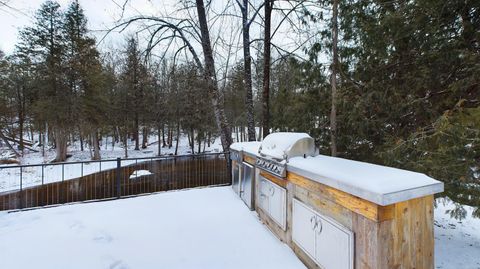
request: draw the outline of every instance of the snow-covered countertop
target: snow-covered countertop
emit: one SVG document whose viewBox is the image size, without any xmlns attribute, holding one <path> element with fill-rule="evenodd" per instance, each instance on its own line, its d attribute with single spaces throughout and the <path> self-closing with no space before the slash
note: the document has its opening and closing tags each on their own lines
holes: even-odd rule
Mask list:
<svg viewBox="0 0 480 269">
<path fill-rule="evenodd" d="M 331 187 L 383 206 L 433 194 L 443 192 L 444 188 L 443 183 L 425 175 L 420 173 L 389 167 L 362 162 L 321 155 L 306 158 L 300 157 L 290 158 L 287 164 L 287 171 L 295 173 Z M 240 143 L 233 143 L 230 148 L 254 156 L 258 156 L 258 152 L 261 142 L 242 142 Z"/>
<path fill-rule="evenodd" d="M 287 170 L 326 185 L 383 206 L 433 194 L 443 192 L 444 188 L 443 183 L 425 175 L 420 173 L 362 162 L 326 156 L 322 155 L 304 158 L 300 157 L 291 158 L 287 165 Z"/>
<path fill-rule="evenodd" d="M 231 144 L 230 149 L 243 152 L 251 155 L 256 156 L 258 155 L 258 151 L 261 144 L 261 142 L 258 142 L 255 141 L 251 142 L 239 142 Z"/>
</svg>

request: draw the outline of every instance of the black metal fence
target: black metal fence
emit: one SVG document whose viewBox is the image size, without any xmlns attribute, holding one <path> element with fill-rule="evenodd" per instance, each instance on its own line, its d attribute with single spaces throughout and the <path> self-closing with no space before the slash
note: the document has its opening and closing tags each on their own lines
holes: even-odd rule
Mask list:
<svg viewBox="0 0 480 269">
<path fill-rule="evenodd" d="M 208 153 L 204 154 L 119 159 L 79 162 L 71 162 L 33 165 L 22 165 L 0 166 L 0 179 L 3 183 L 0 187 L 0 210 L 9 210 L 91 200 L 114 198 L 163 191 L 206 186 L 230 184 L 230 174 L 227 167 L 228 153 Z"/>
</svg>

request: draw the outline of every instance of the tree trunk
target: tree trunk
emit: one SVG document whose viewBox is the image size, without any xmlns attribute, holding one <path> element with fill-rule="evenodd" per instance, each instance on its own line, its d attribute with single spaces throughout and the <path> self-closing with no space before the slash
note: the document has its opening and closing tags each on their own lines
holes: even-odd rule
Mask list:
<svg viewBox="0 0 480 269">
<path fill-rule="evenodd" d="M 135 126 L 134 127 L 134 134 L 135 146 L 135 150 L 139 150 L 140 149 L 139 140 L 139 122 L 138 113 L 135 113 L 135 117 L 134 122 Z"/>
<path fill-rule="evenodd" d="M 148 145 L 148 129 L 145 127 L 143 127 L 142 138 L 142 149 L 146 149 Z"/>
<path fill-rule="evenodd" d="M 337 71 L 338 57 L 337 53 L 338 33 L 338 26 L 337 22 L 338 12 L 338 0 L 334 0 L 333 3 L 332 28 L 332 31 L 333 45 L 332 49 L 333 55 L 331 80 L 332 92 L 332 97 L 330 121 L 331 137 L 331 156 L 337 156 L 337 146 L 336 142 L 337 130 L 337 114 L 336 110 L 337 94 Z"/>
<path fill-rule="evenodd" d="M 226 117 L 223 105 L 223 95 L 219 89 L 216 77 L 216 73 L 215 66 L 211 44 L 207 20 L 205 11 L 204 2 L 203 0 L 196 0 L 196 5 L 201 35 L 201 40 L 205 63 L 204 73 L 209 91 L 211 100 L 213 107 L 216 122 L 221 138 L 223 151 L 229 151 L 230 146 L 232 143 L 231 131 Z"/>
<path fill-rule="evenodd" d="M 207 151 L 206 150 L 207 140 L 208 139 L 206 135 L 205 136 L 203 147 L 203 152 Z"/>
<path fill-rule="evenodd" d="M 114 149 L 116 141 L 117 143 L 119 138 L 119 136 L 118 127 L 115 127 L 114 130 L 114 137 L 112 139 L 112 152 Z"/>
<path fill-rule="evenodd" d="M 250 24 L 248 18 L 248 12 L 249 0 L 243 0 L 243 4 L 240 8 L 242 13 L 243 39 L 243 45 L 244 67 L 244 72 L 245 90 L 246 94 L 245 99 L 246 113 L 248 132 L 248 141 L 256 141 L 255 132 L 254 109 L 253 101 L 252 78 L 251 63 L 250 40 Z"/>
<path fill-rule="evenodd" d="M 55 162 L 63 162 L 66 160 L 67 156 L 67 142 L 68 136 L 64 130 L 61 129 L 63 128 L 58 127 L 56 128 L 55 129 L 55 141 L 56 157 L 54 161 Z"/>
<path fill-rule="evenodd" d="M 265 22 L 264 37 L 264 50 L 263 83 L 262 106 L 263 109 L 262 114 L 262 121 L 263 137 L 265 137 L 269 134 L 270 124 L 269 102 L 270 84 L 270 75 L 271 53 L 271 17 L 273 6 L 274 0 L 265 0 L 265 4 L 264 11 L 265 13 L 264 18 Z"/>
<path fill-rule="evenodd" d="M 45 157 L 45 147 L 47 143 L 47 133 L 46 135 L 47 129 L 45 129 L 45 132 L 42 132 L 42 157 Z"/>
<path fill-rule="evenodd" d="M 100 152 L 100 148 L 99 144 L 98 133 L 96 129 L 91 135 L 92 135 L 93 153 L 93 160 L 99 160 L 101 159 Z"/>
<path fill-rule="evenodd" d="M 172 148 L 173 142 L 173 130 L 170 128 L 169 127 L 168 134 L 168 147 L 171 148 Z"/>
<path fill-rule="evenodd" d="M 166 125 L 162 124 L 162 143 L 163 145 L 161 146 L 166 147 L 165 132 L 165 126 Z"/>
<path fill-rule="evenodd" d="M 128 158 L 128 132 L 129 131 L 125 130 L 124 139 L 124 154 L 125 158 Z"/>
<path fill-rule="evenodd" d="M 84 143 L 83 134 L 82 136 L 81 131 L 79 135 L 80 143 L 80 148 L 83 153 L 84 150 Z"/>
<path fill-rule="evenodd" d="M 24 112 L 22 108 L 20 108 L 19 111 L 18 115 L 19 121 L 19 149 L 22 153 L 23 155 L 24 145 L 25 147 L 24 142 L 23 134 L 24 132 Z"/>
<path fill-rule="evenodd" d="M 198 152 L 200 155 L 201 151 L 201 139 L 200 132 L 198 132 L 197 135 L 198 148 Z"/>
<path fill-rule="evenodd" d="M 164 136 L 163 126 L 162 124 L 158 124 L 158 156 L 161 156 L 162 142 L 162 135 L 163 137 L 163 144 L 165 143 Z"/>
<path fill-rule="evenodd" d="M 20 155 L 13 147 L 8 140 L 4 135 L 2 131 L 0 129 L 0 137 L 5 143 L 10 150 L 14 153 L 16 157 L 20 157 Z"/>
<path fill-rule="evenodd" d="M 180 138 L 180 125 L 181 124 L 177 123 L 177 136 L 175 150 L 175 154 L 173 155 L 178 155 L 179 140 Z"/>
</svg>

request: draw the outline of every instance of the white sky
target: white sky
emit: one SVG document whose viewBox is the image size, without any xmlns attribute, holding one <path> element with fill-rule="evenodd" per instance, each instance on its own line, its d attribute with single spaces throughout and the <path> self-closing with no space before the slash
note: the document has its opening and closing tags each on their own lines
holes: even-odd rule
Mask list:
<svg viewBox="0 0 480 269">
<path fill-rule="evenodd" d="M 8 5 L 20 11 L 18 12 L 4 8 L 0 9 L 0 37 L 0 49 L 6 52 L 7 54 L 12 52 L 17 41 L 18 30 L 33 23 L 33 17 L 36 11 L 44 1 L 42 0 L 9 0 Z M 107 29 L 113 25 L 121 16 L 121 9 L 119 6 L 123 5 L 124 0 L 81 0 L 79 1 L 85 12 L 89 23 L 88 25 L 89 29 L 95 31 L 94 34 L 99 40 L 103 33 L 97 31 Z M 124 17 L 138 15 L 138 13 L 153 15 L 159 10 L 163 9 L 168 1 L 154 0 L 150 1 L 146 0 L 130 0 L 127 5 Z M 71 1 L 69 0 L 57 0 L 61 7 L 65 9 Z M 112 38 L 111 40 L 119 39 L 117 38 Z"/>
<path fill-rule="evenodd" d="M 236 10 L 230 9 L 230 13 L 240 15 L 234 0 L 215 0 L 213 6 L 209 12 L 211 39 L 215 46 L 216 60 L 220 64 L 219 69 L 226 63 L 227 56 L 231 54 L 230 64 L 234 63 L 242 58 L 241 47 L 241 32 L 239 27 L 241 23 L 240 19 L 232 16 L 228 16 L 214 19 L 215 13 L 221 13 L 228 4 L 232 5 Z M 33 16 L 44 0 L 7 0 L 8 5 L 19 10 L 15 11 L 4 7 L 0 7 L 0 49 L 8 54 L 13 52 L 17 38 L 18 30 L 33 23 Z M 88 27 L 99 41 L 104 36 L 105 30 L 113 26 L 122 17 L 122 6 L 126 0 L 79 0 L 80 4 L 84 10 L 88 20 Z M 160 17 L 171 14 L 180 7 L 176 0 L 128 0 L 123 18 L 139 15 L 152 15 Z M 289 50 L 304 42 L 305 38 L 294 32 L 284 23 L 272 41 L 284 49 Z M 141 26 L 137 24 L 128 28 L 122 33 L 112 33 L 99 45 L 99 49 L 104 51 L 113 48 L 122 48 L 125 43 L 126 35 L 131 35 Z M 257 23 L 253 23 L 251 31 L 251 40 L 261 38 L 261 26 Z M 280 14 L 273 17 L 272 26 L 273 30 L 281 19 Z M 72 0 L 57 0 L 64 10 Z M 160 54 L 166 49 L 166 44 L 160 44 L 155 51 Z M 255 48 L 260 48 L 260 43 L 252 43 L 252 56 L 256 55 Z M 253 0 L 253 5 L 258 6 L 263 0 Z M 272 47 L 272 56 L 278 55 L 276 50 Z M 193 44 L 196 49 L 200 50 L 199 44 Z M 195 11 L 191 11 L 191 16 L 196 17 Z M 188 15 L 184 12 L 180 14 L 175 17 Z M 145 47 L 146 43 L 141 41 L 140 45 Z M 225 41 L 219 43 L 219 37 Z M 180 42 L 173 46 L 180 47 Z M 226 43 L 233 44 L 231 48 Z M 200 52 L 200 59 L 204 60 Z M 191 57 L 186 53 L 184 57 Z M 298 53 L 303 54 L 301 49 Z"/>
</svg>

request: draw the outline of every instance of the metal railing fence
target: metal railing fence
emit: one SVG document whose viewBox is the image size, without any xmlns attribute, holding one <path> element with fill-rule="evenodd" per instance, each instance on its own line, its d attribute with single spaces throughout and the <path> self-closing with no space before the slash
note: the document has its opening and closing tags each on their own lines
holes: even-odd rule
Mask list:
<svg viewBox="0 0 480 269">
<path fill-rule="evenodd" d="M 16 165 L 0 166 L 0 210 L 9 210 L 43 206 L 81 201 L 116 198 L 154 192 L 205 186 L 230 184 L 230 174 L 227 168 L 228 153 L 205 153 L 205 154 L 131 158 L 122 158 L 106 160 L 69 162 L 28 165 Z"/>
</svg>

